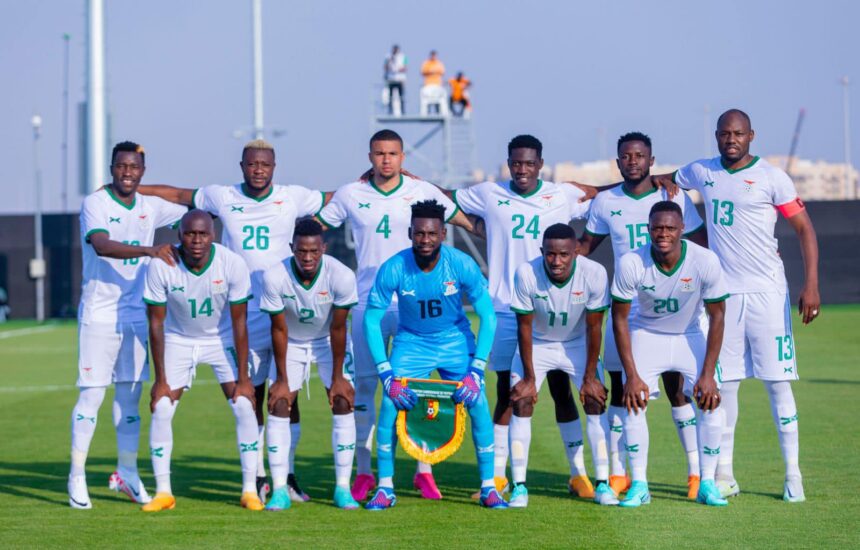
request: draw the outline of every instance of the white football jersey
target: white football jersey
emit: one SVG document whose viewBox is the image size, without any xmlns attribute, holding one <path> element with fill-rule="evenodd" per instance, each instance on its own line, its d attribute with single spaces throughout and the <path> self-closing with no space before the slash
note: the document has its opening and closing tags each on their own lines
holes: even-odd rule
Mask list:
<svg viewBox="0 0 860 550">
<path fill-rule="evenodd" d="M 514 312 L 522 314 L 533 313 L 533 336 L 535 341 L 564 342 L 580 339 L 586 336 L 586 313 L 606 310 L 609 306 L 609 297 L 607 272 L 602 265 L 583 256 L 577 256 L 570 278 L 562 284 L 552 281 L 546 271 L 542 256 L 520 265 L 515 274 L 511 308 Z"/>
<path fill-rule="evenodd" d="M 152 246 L 156 228 L 175 225 L 187 211 L 186 207 L 167 202 L 159 198 L 137 194 L 131 206 L 127 206 L 116 198 L 110 187 L 106 186 L 84 198 L 80 214 L 80 230 L 83 269 L 81 302 L 79 308 L 79 321 L 84 322 L 137 322 L 146 320 L 146 312 L 142 301 L 144 268 L 150 262 L 148 257 L 125 259 L 116 259 L 98 256 L 89 242 L 90 235 L 99 232 L 107 233 L 111 240 L 137 246 Z"/>
<path fill-rule="evenodd" d="M 317 339 L 329 337 L 333 309 L 348 309 L 356 305 L 358 300 L 355 274 L 345 265 L 333 257 L 324 254 L 316 277 L 306 287 L 297 274 L 296 266 L 293 257 L 272 266 L 265 271 L 263 279 L 263 294 L 260 301 L 260 309 L 274 315 L 284 311 L 288 328 L 288 339 L 290 343 L 306 343 Z"/>
<path fill-rule="evenodd" d="M 787 292 L 783 263 L 778 253 L 778 242 L 773 233 L 778 213 L 775 207 L 796 201 L 798 196 L 792 181 L 784 171 L 769 164 L 766 160 L 756 157 L 744 168 L 729 170 L 723 167 L 720 157 L 693 162 L 675 172 L 674 179 L 681 187 L 695 189 L 703 195 L 708 228 L 709 246 L 719 257 L 732 293 L 750 293 Z"/>
<path fill-rule="evenodd" d="M 292 185 L 286 186 L 273 184 L 270 193 L 262 198 L 249 197 L 243 190 L 243 183 L 230 186 L 214 185 L 199 188 L 194 192 L 193 201 L 195 207 L 209 212 L 219 217 L 223 225 L 222 241 L 225 246 L 242 257 L 250 270 L 253 294 L 258 297 L 262 295 L 262 278 L 264 270 L 291 255 L 291 246 L 296 219 L 317 214 L 322 207 L 325 195 L 320 191 Z M 249 311 L 259 310 L 259 299 L 249 302 Z"/>
<path fill-rule="evenodd" d="M 371 182 L 358 181 L 346 184 L 337 190 L 329 203 L 320 212 L 319 217 L 328 227 L 336 228 L 349 219 L 356 248 L 357 266 L 357 285 L 360 305 L 364 305 L 375 280 L 376 273 L 380 265 L 400 251 L 413 246 L 407 232 L 411 224 L 411 204 L 425 200 L 434 199 L 446 208 L 446 222 L 455 216 L 458 208 L 443 192 L 428 182 L 401 175 L 400 184 L 388 193 L 382 192 Z"/>
<path fill-rule="evenodd" d="M 642 247 L 623 256 L 617 265 L 611 290 L 612 300 L 624 302 L 638 301 L 638 309 L 630 315 L 629 324 L 631 329 L 643 329 L 653 332 L 668 334 L 680 334 L 701 332 L 700 319 L 703 312 L 703 302 L 719 302 L 727 299 L 729 295 L 718 257 L 710 250 L 683 239 L 681 256 L 673 271 L 665 272 L 653 259 L 651 245 Z"/>
<path fill-rule="evenodd" d="M 232 322 L 229 305 L 247 302 L 252 299 L 249 272 L 242 258 L 222 245 L 213 243 L 209 263 L 199 272 L 190 271 L 182 260 L 173 268 L 162 262 L 154 262 L 147 271 L 144 300 L 147 304 L 166 306 L 165 341 L 188 343 L 189 339 L 201 343 L 233 341 Z"/>
<path fill-rule="evenodd" d="M 459 207 L 466 213 L 480 216 L 485 222 L 487 237 L 489 290 L 493 299 L 494 309 L 498 312 L 509 312 L 515 271 L 522 264 L 540 256 L 543 231 L 548 227 L 557 223 L 567 224 L 571 219 L 583 219 L 587 213 L 590 201 L 583 203 L 577 202 L 585 193 L 574 186 L 539 180 L 536 189 L 527 195 L 520 195 L 513 191 L 510 182 L 486 182 L 470 186 L 456 191 L 455 199 Z"/>
<path fill-rule="evenodd" d="M 630 194 L 623 184 L 598 194 L 592 202 L 585 231 L 593 235 L 610 237 L 616 267 L 621 256 L 650 243 L 650 235 L 648 230 L 649 214 L 653 205 L 659 202 L 670 200 L 680 206 L 683 212 L 684 234 L 687 235 L 701 228 L 703 223 L 692 201 L 686 193 L 682 192 L 670 199 L 664 190 L 656 188 L 638 196 Z"/>
</svg>

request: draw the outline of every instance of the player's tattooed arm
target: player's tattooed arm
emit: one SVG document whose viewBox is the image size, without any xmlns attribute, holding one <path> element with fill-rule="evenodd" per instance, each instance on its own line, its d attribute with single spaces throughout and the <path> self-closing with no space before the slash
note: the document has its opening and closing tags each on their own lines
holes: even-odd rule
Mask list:
<svg viewBox="0 0 860 550">
<path fill-rule="evenodd" d="M 254 407 L 255 403 L 255 391 L 247 368 L 248 362 L 247 308 L 247 301 L 237 304 L 230 304 L 230 312 L 231 318 L 235 353 L 238 372 L 238 379 L 233 389 L 232 398 L 234 403 L 240 397 L 246 397 Z"/>
<path fill-rule="evenodd" d="M 328 392 L 330 406 L 334 414 L 346 414 L 354 410 L 354 390 L 352 385 L 344 376 L 343 369 L 346 353 L 347 331 L 347 319 L 350 309 L 342 308 L 334 308 L 332 312 L 332 320 L 330 326 L 330 336 L 333 364 L 331 386 Z"/>
<path fill-rule="evenodd" d="M 179 188 L 167 185 L 138 185 L 137 192 L 143 195 L 155 196 L 172 203 L 179 204 L 186 206 L 193 207 L 193 200 L 195 189 Z"/>
<path fill-rule="evenodd" d="M 613 300 L 612 309 L 613 328 L 618 352 L 626 377 L 623 392 L 623 401 L 628 411 L 638 413 L 640 409 L 644 410 L 647 404 L 650 393 L 648 386 L 641 379 L 636 370 L 632 352 L 628 318 L 631 307 L 630 302 L 624 302 Z"/>
<path fill-rule="evenodd" d="M 534 313 L 522 314 L 516 312 L 517 324 L 517 336 L 520 355 L 523 366 L 523 377 L 511 390 L 511 400 L 515 408 L 525 408 L 530 413 L 532 407 L 537 401 L 537 392 L 535 382 L 535 375 L 533 363 L 533 323 Z"/>
<path fill-rule="evenodd" d="M 607 396 L 607 389 L 600 381 L 598 377 L 598 364 L 600 349 L 602 341 L 602 330 L 604 311 L 586 312 L 587 361 L 585 371 L 580 392 L 580 399 L 588 414 L 604 411 Z M 598 405 L 599 411 L 587 412 L 594 404 Z"/>
<path fill-rule="evenodd" d="M 816 233 L 807 211 L 804 209 L 787 219 L 788 223 L 793 227 L 799 239 L 804 266 L 804 285 L 799 297 L 798 308 L 804 324 L 812 322 L 819 314 L 821 303 L 819 291 L 818 268 L 819 252 Z"/>
<path fill-rule="evenodd" d="M 277 416 L 288 416 L 292 405 L 291 394 L 287 378 L 286 361 L 288 331 L 284 311 L 271 316 L 271 328 L 272 346 L 276 371 L 276 381 L 269 387 L 268 404 L 269 414 L 275 414 L 277 409 Z"/>
<path fill-rule="evenodd" d="M 89 235 L 88 240 L 98 256 L 107 257 L 117 259 L 129 259 L 143 257 L 158 258 L 171 266 L 175 266 L 178 256 L 177 250 L 169 244 L 156 245 L 152 246 L 141 246 L 133 245 L 111 240 L 108 233 L 99 231 Z"/>
<path fill-rule="evenodd" d="M 725 301 L 706 302 L 705 306 L 709 321 L 706 352 L 702 369 L 698 379 L 693 389 L 693 395 L 700 409 L 710 411 L 719 406 L 720 402 L 720 395 L 716 380 L 716 366 L 723 339 L 724 329 Z"/>
<path fill-rule="evenodd" d="M 155 411 L 156 404 L 165 396 L 173 402 L 177 398 L 172 394 L 166 379 L 164 364 L 164 320 L 166 316 L 166 305 L 147 304 L 147 310 L 149 337 L 150 348 L 155 378 L 150 393 L 151 397 L 150 406 L 151 412 Z"/>
</svg>

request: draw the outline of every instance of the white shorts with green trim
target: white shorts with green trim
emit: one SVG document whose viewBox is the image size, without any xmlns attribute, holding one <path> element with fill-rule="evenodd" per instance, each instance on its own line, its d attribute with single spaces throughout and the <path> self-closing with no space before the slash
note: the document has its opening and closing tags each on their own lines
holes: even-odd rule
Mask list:
<svg viewBox="0 0 860 550">
<path fill-rule="evenodd" d="M 731 294 L 726 303 L 724 338 L 720 356 L 724 381 L 734 381 L 752 377 L 768 381 L 798 380 L 796 356 L 791 321 L 791 306 L 788 294 L 778 293 Z"/>
<path fill-rule="evenodd" d="M 165 341 L 164 362 L 166 380 L 171 390 L 191 388 L 193 380 L 196 376 L 196 369 L 199 364 L 210 364 L 219 384 L 234 382 L 238 379 L 238 372 L 236 362 L 236 353 L 232 342 L 204 343 Z"/>
<path fill-rule="evenodd" d="M 149 381 L 148 354 L 148 330 L 146 321 L 125 323 L 121 322 L 101 323 L 80 321 L 79 326 L 79 346 L 77 387 L 105 387 L 113 383 Z"/>
<path fill-rule="evenodd" d="M 271 332 L 271 317 L 269 313 L 257 310 L 253 311 L 249 310 L 247 315 L 247 327 L 248 335 L 250 376 L 254 387 L 264 384 L 273 364 Z"/>
<path fill-rule="evenodd" d="M 539 392 L 548 372 L 554 370 L 560 370 L 568 374 L 577 389 L 581 388 L 586 366 L 587 354 L 586 339 L 581 339 L 565 342 L 559 342 L 533 341 L 532 352 L 533 367 L 535 372 L 535 385 Z M 511 383 L 512 387 L 521 380 L 524 374 L 524 370 L 519 350 L 516 350 L 511 366 Z M 602 365 L 598 364 L 597 371 L 598 378 L 603 381 Z"/>
<path fill-rule="evenodd" d="M 320 377 L 326 389 L 331 387 L 333 371 L 333 359 L 330 338 L 326 337 L 307 342 L 297 342 L 289 341 L 287 349 L 287 378 L 289 383 L 290 391 L 299 391 L 310 377 L 311 365 L 315 363 Z M 355 367 L 352 344 L 350 338 L 347 338 L 343 369 L 344 378 L 352 384 L 355 374 Z M 276 381 L 276 368 L 273 362 L 269 375 L 270 383 Z"/>
<path fill-rule="evenodd" d="M 701 372 L 706 352 L 706 335 L 701 332 L 682 334 L 662 334 L 639 329 L 631 331 L 631 345 L 637 374 L 648 387 L 651 399 L 660 396 L 659 378 L 662 373 L 672 371 L 681 373 L 684 378 L 684 393 L 692 398 L 692 391 Z M 718 362 L 715 376 L 718 386 L 723 381 L 720 363 Z M 626 383 L 626 373 L 623 378 Z"/>
</svg>

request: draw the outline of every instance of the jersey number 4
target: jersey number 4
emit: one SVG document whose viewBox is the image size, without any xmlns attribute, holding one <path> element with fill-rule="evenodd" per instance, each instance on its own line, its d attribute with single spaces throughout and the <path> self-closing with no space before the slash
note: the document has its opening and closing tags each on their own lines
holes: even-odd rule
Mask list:
<svg viewBox="0 0 860 550">
<path fill-rule="evenodd" d="M 524 239 L 525 237 L 524 233 L 531 235 L 532 239 L 537 239 L 540 233 L 539 226 L 539 216 L 537 215 L 533 216 L 526 226 L 526 217 L 521 214 L 512 214 L 512 222 L 517 223 L 512 229 L 512 239 Z"/>
<path fill-rule="evenodd" d="M 389 224 L 389 215 L 384 215 L 376 228 L 375 232 L 383 235 L 383 238 L 388 239 L 391 232 Z"/>
</svg>

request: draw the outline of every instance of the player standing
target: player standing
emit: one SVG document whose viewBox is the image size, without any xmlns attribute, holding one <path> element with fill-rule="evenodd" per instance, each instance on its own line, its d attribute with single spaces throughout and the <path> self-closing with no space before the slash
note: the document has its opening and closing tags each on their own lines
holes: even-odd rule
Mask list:
<svg viewBox="0 0 860 550">
<path fill-rule="evenodd" d="M 273 481 L 273 494 L 265 509 L 279 511 L 290 507 L 290 498 L 286 485 L 291 440 L 279 440 L 274 434 L 290 434 L 288 429 L 271 429 L 272 424 L 289 424 L 289 404 L 294 402 L 303 383 L 310 377 L 310 365 L 315 362 L 327 393 L 333 414 L 332 447 L 335 463 L 336 486 L 334 493 L 335 506 L 345 509 L 359 508 L 350 493 L 350 481 L 356 438 L 353 408 L 354 391 L 352 385 L 353 359 L 347 329 L 348 311 L 358 302 L 355 274 L 334 257 L 326 255 L 321 225 L 313 219 L 302 219 L 296 225 L 291 257 L 267 269 L 263 278 L 263 293 L 259 308 L 272 316 L 272 335 L 275 372 L 268 377 L 275 381 L 269 395 L 289 395 L 287 402 L 270 405 L 269 424 L 269 459 Z"/>
<path fill-rule="evenodd" d="M 364 500 L 375 484 L 371 468 L 372 429 L 375 422 L 375 396 L 377 385 L 377 375 L 364 332 L 364 317 L 367 305 L 367 298 L 380 265 L 400 251 L 411 246 L 408 234 L 411 216 L 411 205 L 426 199 L 436 199 L 446 210 L 446 221 L 472 229 L 468 220 L 448 198 L 434 185 L 400 173 L 404 157 L 402 138 L 395 132 L 390 130 L 381 130 L 370 138 L 368 157 L 373 167 L 370 181 L 356 181 L 340 187 L 320 213 L 318 219 L 328 228 L 338 227 L 349 219 L 356 248 L 359 304 L 352 312 L 352 332 L 355 356 L 355 411 L 357 435 L 356 455 L 357 473 L 351 493 L 356 500 Z M 424 498 L 437 499 L 443 498 L 437 487 L 429 464 L 419 463 L 413 482 Z M 383 339 L 387 342 L 395 333 L 398 322 L 396 299 L 381 321 Z"/>
<path fill-rule="evenodd" d="M 113 413 L 117 439 L 118 465 L 110 480 L 111 488 L 124 492 L 135 502 L 145 503 L 150 500 L 139 478 L 137 460 L 140 427 L 139 402 L 143 383 L 148 377 L 146 316 L 142 300 L 144 269 L 151 257 L 173 265 L 174 261 L 169 245 L 152 246 L 156 228 L 171 225 L 178 221 L 186 209 L 158 199 L 140 195 L 137 191 L 145 170 L 145 152 L 139 144 L 121 141 L 113 148 L 111 162 L 112 183 L 89 195 L 83 201 L 80 218 L 83 270 L 82 296 L 78 314 L 79 334 L 78 386 L 81 390 L 71 418 L 71 467 L 68 485 L 70 507 L 88 509 L 92 507 L 85 478 L 85 463 L 97 421 L 98 411 L 110 383 L 115 385 Z"/>
<path fill-rule="evenodd" d="M 560 370 L 567 374 L 579 390 L 587 417 L 587 430 L 597 482 L 594 500 L 602 505 L 613 505 L 619 502 L 608 485 L 609 459 L 607 451 L 609 427 L 604 407 L 606 392 L 598 366 L 602 337 L 603 316 L 609 305 L 608 280 L 604 266 L 576 254 L 577 242 L 574 230 L 566 224 L 554 224 L 543 232 L 541 257 L 521 265 L 515 273 L 511 310 L 516 313 L 518 324 L 518 349 L 512 362 L 511 373 L 513 411 L 510 426 L 512 473 L 514 486 L 509 503 L 510 507 L 527 507 L 528 492 L 525 484 L 531 435 L 531 419 L 540 389 L 548 371 Z"/>
<path fill-rule="evenodd" d="M 395 443 L 394 430 L 397 411 L 411 409 L 418 399 L 415 393 L 401 383 L 400 378 L 429 378 L 435 368 L 443 379 L 463 382 L 452 397 L 456 403 L 464 403 L 469 412 L 481 483 L 480 505 L 491 508 L 506 508 L 507 504 L 495 488 L 493 477 L 493 456 L 491 420 L 484 388 L 484 372 L 495 329 L 495 316 L 483 276 L 474 260 L 456 249 L 441 245 L 446 236 L 445 207 L 433 200 L 419 202 L 411 207 L 411 226 L 408 233 L 413 245 L 389 259 L 379 268 L 373 288 L 368 298 L 364 320 L 367 342 L 384 389 L 378 425 L 377 450 L 379 486 L 374 497 L 366 505 L 367 509 L 380 510 L 392 507 L 397 502 L 393 487 Z M 381 326 L 394 294 L 398 295 L 399 321 L 389 360 Z M 462 294 L 468 297 L 480 320 L 477 344 L 462 305 Z"/>
<path fill-rule="evenodd" d="M 498 321 L 498 326 L 490 360 L 490 369 L 497 372 L 497 401 L 494 413 L 495 478 L 500 492 L 506 485 L 505 473 L 508 454 L 508 425 L 511 413 L 510 392 L 510 368 L 517 345 L 517 320 L 510 308 L 514 273 L 518 266 L 540 256 L 541 237 L 545 228 L 557 223 L 564 223 L 585 217 L 589 203 L 579 203 L 585 193 L 573 185 L 553 183 L 539 179 L 543 163 L 541 142 L 531 135 L 520 135 L 512 139 L 508 146 L 508 164 L 512 177 L 511 182 L 486 182 L 457 190 L 455 196 L 456 203 L 464 212 L 483 218 L 486 230 L 489 268 L 489 287 Z M 582 497 L 593 497 L 593 487 L 584 470 L 580 469 L 583 454 L 582 431 L 566 373 L 554 372 L 547 377 L 556 405 L 556 418 L 571 470 L 569 489 Z"/>
<path fill-rule="evenodd" d="M 665 371 L 679 372 L 685 377 L 687 391 L 698 401 L 697 426 L 700 457 L 700 482 L 697 495 L 697 502 L 713 506 L 725 506 L 728 502 L 721 497 L 714 481 L 724 417 L 720 404 L 718 359 L 723 336 L 725 301 L 729 296 L 718 258 L 713 252 L 681 238 L 685 228 L 680 205 L 663 200 L 652 207 L 649 216 L 650 243 L 621 257 L 615 273 L 612 288 L 613 330 L 625 374 L 624 401 L 628 411 L 624 424 L 627 451 L 630 459 L 633 482 L 620 506 L 635 507 L 650 503 L 647 476 L 649 437 L 646 415 L 648 399 L 659 395 L 658 377 Z M 703 332 L 700 324 L 703 302 L 709 319 L 707 337 Z M 638 299 L 638 310 L 631 315 L 631 302 Z"/>
<path fill-rule="evenodd" d="M 764 381 L 786 468 L 783 499 L 789 502 L 805 501 L 799 462 L 798 414 L 790 382 L 798 379 L 796 356 L 790 316 L 791 309 L 784 269 L 773 233 L 778 211 L 787 220 L 799 237 L 804 266 L 805 282 L 799 298 L 799 312 L 805 325 L 819 316 L 820 300 L 818 285 L 818 247 L 814 227 L 791 180 L 785 172 L 748 152 L 755 135 L 748 114 L 732 108 L 719 117 L 715 134 L 720 156 L 691 163 L 678 170 L 672 177 L 681 187 L 696 189 L 703 195 L 707 214 L 709 246 L 720 258 L 732 295 L 726 305 L 727 326 L 720 359 L 724 380 L 722 391 L 726 420 L 717 478 L 723 496 L 733 496 L 739 493 L 732 466 L 735 427 L 738 414 L 738 391 L 741 380 L 753 377 Z"/>
<path fill-rule="evenodd" d="M 689 197 L 683 192 L 670 199 L 666 190 L 655 188 L 649 171 L 654 162 L 650 137 L 638 132 L 631 132 L 620 137 L 617 146 L 618 158 L 616 162 L 623 178 L 622 184 L 598 194 L 593 201 L 581 244 L 584 254 L 589 255 L 609 236 L 616 268 L 622 255 L 649 243 L 648 218 L 651 207 L 658 202 L 668 199 L 679 204 L 684 216 L 684 224 L 688 231 L 683 237 L 703 246 L 707 246 L 707 237 L 702 220 Z M 604 363 L 612 382 L 609 412 L 611 429 L 609 450 L 611 468 L 610 485 L 617 495 L 627 488 L 629 481 L 625 474 L 622 430 L 625 411 L 622 400 L 622 366 L 616 347 L 613 331 L 607 330 Z M 699 467 L 695 411 L 683 390 L 683 377 L 677 372 L 666 372 L 661 376 L 671 407 L 672 418 L 687 458 L 688 472 L 688 498 L 695 499 L 698 493 Z M 634 313 L 638 305 L 635 300 L 630 305 Z"/>
<path fill-rule="evenodd" d="M 211 185 L 192 190 L 163 186 L 144 186 L 142 191 L 175 202 L 207 211 L 221 219 L 223 226 L 223 245 L 244 259 L 251 273 L 252 289 L 255 299 L 248 304 L 248 333 L 252 383 L 255 387 L 260 450 L 264 449 L 263 410 L 266 377 L 269 373 L 272 357 L 272 346 L 269 315 L 259 310 L 259 298 L 262 294 L 262 277 L 265 269 L 280 262 L 291 255 L 290 247 L 297 218 L 317 214 L 325 203 L 325 193 L 300 186 L 272 184 L 276 165 L 274 148 L 265 140 L 253 140 L 245 145 L 240 162 L 244 183 L 229 186 Z M 305 501 L 310 498 L 300 489 L 294 473 L 294 455 L 301 436 L 299 406 L 295 402 L 291 409 L 290 435 L 291 439 L 289 490 L 294 501 Z M 262 451 L 259 456 L 257 483 L 261 499 L 265 500 L 266 488 Z"/>
<path fill-rule="evenodd" d="M 150 512 L 173 509 L 175 504 L 170 477 L 170 464 L 173 446 L 172 420 L 183 392 L 191 387 L 196 368 L 201 363 L 210 364 L 235 417 L 242 474 L 241 507 L 256 511 L 263 510 L 263 505 L 256 492 L 255 479 L 258 448 L 256 417 L 254 409 L 254 390 L 249 377 L 246 317 L 247 303 L 252 298 L 249 273 L 244 261 L 224 247 L 213 243 L 215 237 L 214 222 L 209 214 L 199 210 L 192 210 L 183 216 L 180 227 L 179 265 L 153 264 L 147 272 L 144 299 L 146 304 L 155 375 L 155 381 L 151 389 L 152 422 L 150 429 L 150 450 L 157 487 L 155 497 L 141 509 Z"/>
</svg>

